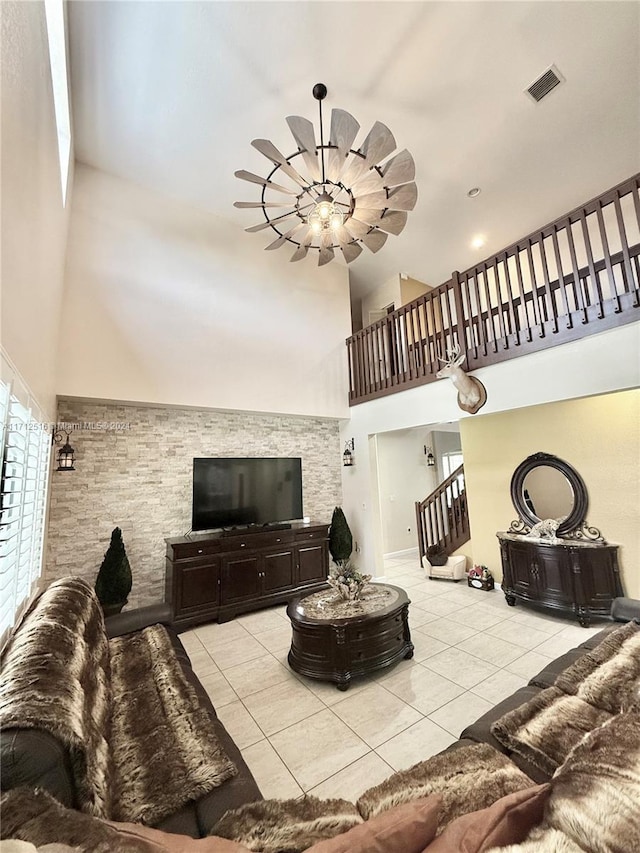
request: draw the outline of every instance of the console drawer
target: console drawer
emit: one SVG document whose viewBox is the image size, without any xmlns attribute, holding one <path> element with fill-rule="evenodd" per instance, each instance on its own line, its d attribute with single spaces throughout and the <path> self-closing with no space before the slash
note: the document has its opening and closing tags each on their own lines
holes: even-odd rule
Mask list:
<svg viewBox="0 0 640 853">
<path fill-rule="evenodd" d="M 223 537 L 220 541 L 225 552 L 247 551 L 272 547 L 276 548 L 284 544 L 293 542 L 294 537 L 292 531 L 288 530 L 274 532 L 255 533 L 244 536 Z"/>
<path fill-rule="evenodd" d="M 172 555 L 174 560 L 180 560 L 199 557 L 214 554 L 218 554 L 220 550 L 220 544 L 218 540 L 212 540 L 204 542 L 192 542 L 175 544 L 168 548 L 170 559 Z"/>
</svg>

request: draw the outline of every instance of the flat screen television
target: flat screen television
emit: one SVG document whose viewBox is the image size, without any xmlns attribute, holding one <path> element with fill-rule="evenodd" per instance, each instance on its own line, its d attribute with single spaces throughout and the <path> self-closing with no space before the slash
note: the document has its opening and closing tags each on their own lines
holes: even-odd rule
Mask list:
<svg viewBox="0 0 640 853">
<path fill-rule="evenodd" d="M 303 515 L 301 458 L 193 458 L 193 484 L 192 529 L 196 531 L 239 526 L 262 525 L 300 519 Z"/>
</svg>

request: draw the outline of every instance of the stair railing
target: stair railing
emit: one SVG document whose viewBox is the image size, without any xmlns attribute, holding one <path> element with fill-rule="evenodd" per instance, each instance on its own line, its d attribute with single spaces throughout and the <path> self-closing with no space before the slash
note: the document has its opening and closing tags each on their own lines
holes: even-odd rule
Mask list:
<svg viewBox="0 0 640 853">
<path fill-rule="evenodd" d="M 471 538 L 464 475 L 464 465 L 461 465 L 448 477 L 423 501 L 415 503 L 419 553 L 421 562 L 426 555 L 428 547 L 438 545 L 449 555 Z"/>
</svg>

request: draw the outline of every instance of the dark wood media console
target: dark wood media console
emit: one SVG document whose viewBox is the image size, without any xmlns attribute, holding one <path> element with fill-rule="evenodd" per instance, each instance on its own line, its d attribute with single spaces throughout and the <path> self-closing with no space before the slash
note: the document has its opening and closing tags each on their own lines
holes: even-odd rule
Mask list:
<svg viewBox="0 0 640 853">
<path fill-rule="evenodd" d="M 200 534 L 167 539 L 165 599 L 171 606 L 173 625 L 184 628 L 214 620 L 225 622 L 244 612 L 287 601 L 297 594 L 304 594 L 322 588 L 328 575 L 328 524 L 299 522 L 286 529 L 261 528 Z"/>
</svg>

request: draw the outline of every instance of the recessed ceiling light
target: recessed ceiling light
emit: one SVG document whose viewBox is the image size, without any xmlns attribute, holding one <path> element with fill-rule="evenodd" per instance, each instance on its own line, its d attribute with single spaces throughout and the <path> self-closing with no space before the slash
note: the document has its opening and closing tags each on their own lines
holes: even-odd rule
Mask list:
<svg viewBox="0 0 640 853">
<path fill-rule="evenodd" d="M 467 196 L 470 198 L 474 198 L 478 196 L 481 192 L 481 188 L 477 187 L 473 187 L 467 192 Z"/>
<path fill-rule="evenodd" d="M 471 244 L 473 248 L 478 249 L 482 248 L 485 245 L 486 241 L 485 237 L 479 235 L 474 237 Z"/>
</svg>

